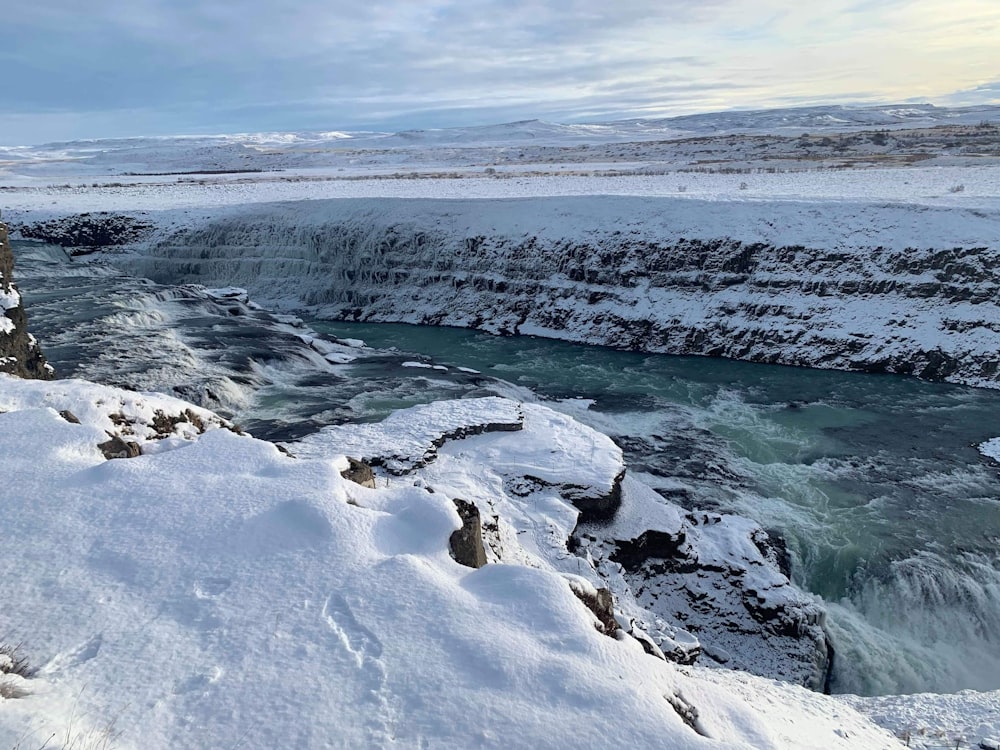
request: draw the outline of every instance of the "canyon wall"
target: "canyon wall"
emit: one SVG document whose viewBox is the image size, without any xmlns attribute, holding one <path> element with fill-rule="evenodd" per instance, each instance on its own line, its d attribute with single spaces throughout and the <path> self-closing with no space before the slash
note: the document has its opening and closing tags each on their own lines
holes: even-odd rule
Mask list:
<svg viewBox="0 0 1000 750">
<path fill-rule="evenodd" d="M 327 318 L 472 327 L 500 334 L 532 334 L 640 351 L 715 356 L 771 363 L 902 374 L 988 387 L 1000 383 L 1000 213 L 980 209 L 827 201 L 726 202 L 687 199 L 588 196 L 487 201 L 376 199 L 260 204 L 223 209 L 158 234 L 118 260 L 135 272 L 164 282 L 243 286 L 262 303 L 286 309 L 305 308 Z"/>
<path fill-rule="evenodd" d="M 27 330 L 27 318 L 21 296 L 13 281 L 14 258 L 7 225 L 0 221 L 0 372 L 27 378 L 50 379 L 53 374 L 52 368 L 47 363 L 35 339 Z"/>
</svg>

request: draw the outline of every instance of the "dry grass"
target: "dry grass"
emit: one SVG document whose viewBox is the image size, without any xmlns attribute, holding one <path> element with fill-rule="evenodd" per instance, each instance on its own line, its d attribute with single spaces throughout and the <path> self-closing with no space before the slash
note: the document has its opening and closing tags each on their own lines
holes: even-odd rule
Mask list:
<svg viewBox="0 0 1000 750">
<path fill-rule="evenodd" d="M 26 679 L 32 679 L 37 673 L 37 669 L 31 666 L 29 661 L 22 649 L 23 644 L 19 643 L 13 646 L 6 643 L 0 642 L 0 674 L 7 675 L 17 675 Z"/>
</svg>

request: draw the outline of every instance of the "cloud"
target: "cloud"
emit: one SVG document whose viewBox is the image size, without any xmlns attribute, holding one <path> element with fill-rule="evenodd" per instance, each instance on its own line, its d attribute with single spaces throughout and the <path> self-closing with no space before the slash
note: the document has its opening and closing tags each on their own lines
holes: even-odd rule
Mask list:
<svg viewBox="0 0 1000 750">
<path fill-rule="evenodd" d="M 954 106 L 964 106 L 982 104 L 989 104 L 1000 105 L 1000 77 L 996 80 L 987 82 L 971 88 L 955 92 L 943 98 L 944 103 Z"/>
<path fill-rule="evenodd" d="M 247 0 L 238 4 L 184 0 L 51 0 L 18 4 L 4 12 L 7 34 L 0 58 L 5 74 L 2 143 L 39 130 L 21 126 L 36 116 L 71 135 L 126 135 L 125 128 L 154 128 L 154 132 L 351 127 L 360 124 L 439 124 L 452 113 L 460 123 L 532 116 L 578 119 L 584 115 L 680 114 L 705 108 L 759 106 L 786 100 L 841 100 L 850 95 L 886 99 L 943 96 L 998 77 L 994 40 L 1000 36 L 1000 9 L 993 0 L 833 0 L 820 4 L 780 0 L 565 0 L 547 3 L 530 0 L 306 0 L 294 4 Z M 105 115 L 116 112 L 144 113 L 124 120 Z M 112 132 L 96 132 L 110 121 Z"/>
</svg>

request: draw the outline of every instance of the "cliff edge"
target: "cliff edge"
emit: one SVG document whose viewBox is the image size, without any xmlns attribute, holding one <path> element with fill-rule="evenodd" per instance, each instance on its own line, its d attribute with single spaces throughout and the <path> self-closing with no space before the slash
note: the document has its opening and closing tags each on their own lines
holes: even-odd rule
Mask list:
<svg viewBox="0 0 1000 750">
<path fill-rule="evenodd" d="M 13 252 L 9 242 L 7 225 L 0 221 L 0 314 L 0 372 L 25 378 L 42 379 L 52 379 L 54 370 L 46 361 L 36 340 L 27 330 L 27 318 L 21 297 L 13 281 L 13 271 L 14 261 Z"/>
</svg>

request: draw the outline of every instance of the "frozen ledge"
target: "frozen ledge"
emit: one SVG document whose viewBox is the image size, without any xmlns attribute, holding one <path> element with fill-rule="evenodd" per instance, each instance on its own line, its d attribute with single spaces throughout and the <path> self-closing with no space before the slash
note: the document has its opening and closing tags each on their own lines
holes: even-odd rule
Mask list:
<svg viewBox="0 0 1000 750">
<path fill-rule="evenodd" d="M 304 457 L 322 457 L 340 453 L 357 457 L 374 466 L 382 467 L 390 474 L 401 476 L 423 467 L 437 459 L 437 449 L 447 442 L 489 432 L 510 432 L 523 430 L 524 416 L 521 404 L 497 397 L 431 403 L 396 412 L 378 424 L 354 424 L 329 427 L 288 446 L 296 455 Z"/>
</svg>

